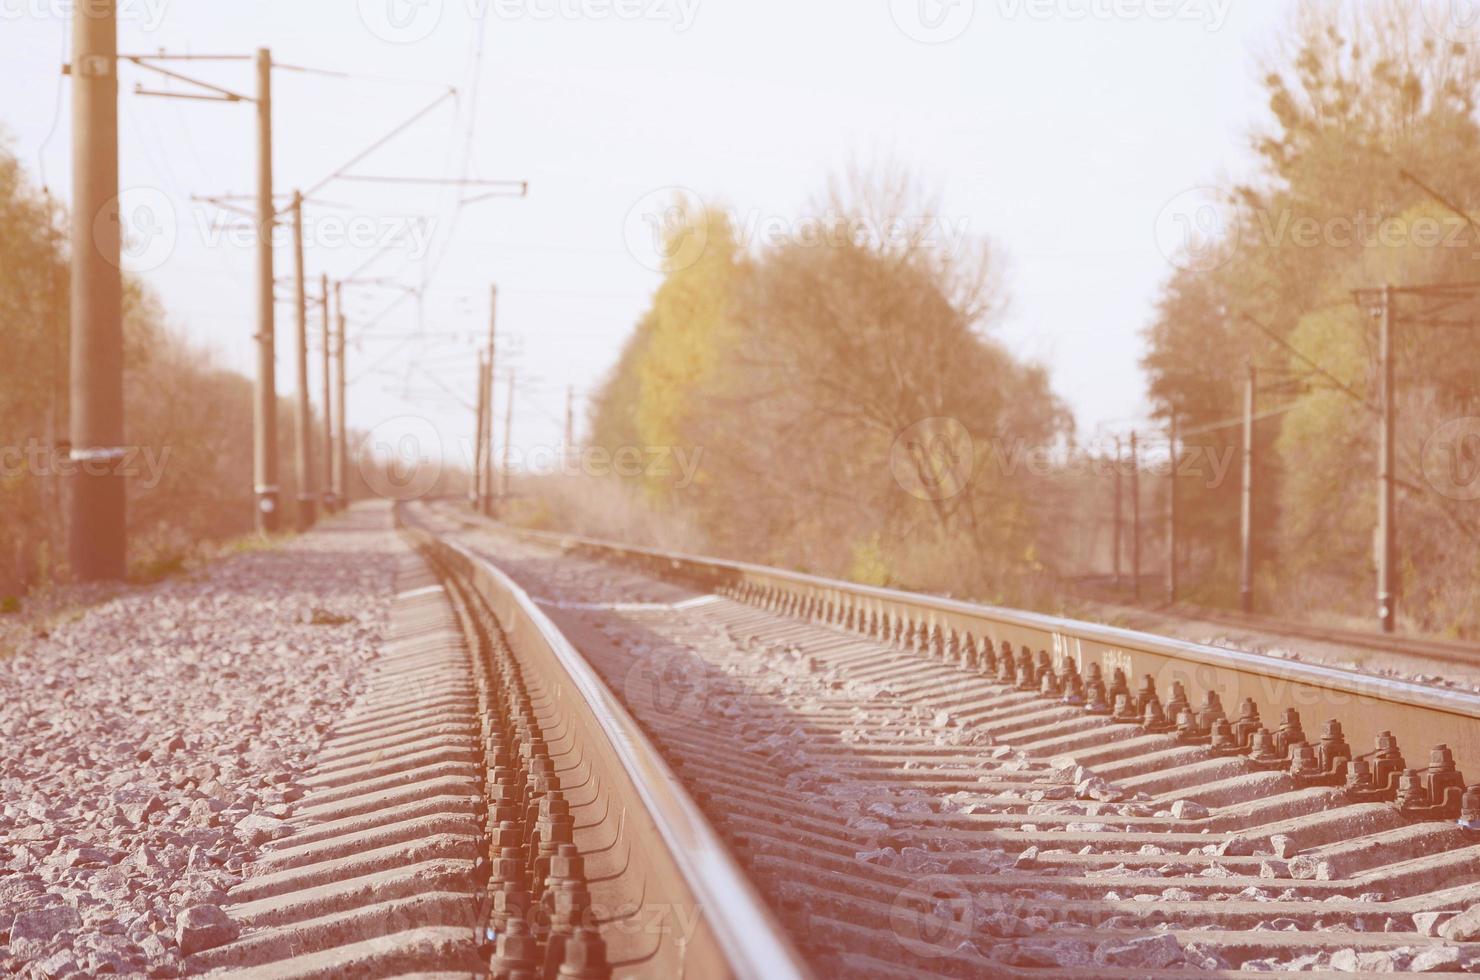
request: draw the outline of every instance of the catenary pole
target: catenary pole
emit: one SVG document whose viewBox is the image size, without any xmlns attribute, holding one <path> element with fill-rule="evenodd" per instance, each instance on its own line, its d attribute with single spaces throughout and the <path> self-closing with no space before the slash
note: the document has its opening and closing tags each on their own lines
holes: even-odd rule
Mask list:
<svg viewBox="0 0 1480 980">
<path fill-rule="evenodd" d="M 1166 578 L 1167 599 L 1169 603 L 1176 603 L 1178 598 L 1178 569 L 1177 554 L 1178 504 L 1177 483 L 1179 458 L 1178 443 L 1178 419 L 1174 410 L 1170 422 L 1170 433 L 1168 499 L 1167 569 Z"/>
<path fill-rule="evenodd" d="M 115 0 L 76 3 L 73 18 L 73 139 L 72 266 L 70 305 L 70 429 L 72 476 L 69 530 L 69 557 L 73 573 L 83 581 L 119 580 L 127 574 L 126 486 L 122 468 L 124 427 L 121 245 L 122 237 L 119 208 L 117 42 Z"/>
<path fill-rule="evenodd" d="M 492 517 L 495 511 L 494 500 L 494 402 L 497 362 L 497 321 L 498 289 L 494 284 L 490 289 L 490 310 L 488 348 L 488 366 L 484 381 L 483 404 L 487 416 L 483 426 L 483 439 L 482 474 L 483 496 L 480 502 L 482 513 Z"/>
<path fill-rule="evenodd" d="M 343 304 L 342 283 L 335 282 L 336 339 L 334 344 L 336 373 L 334 414 L 335 418 L 334 493 L 338 508 L 342 510 L 348 507 L 347 466 L 348 456 L 346 411 L 347 407 L 346 342 L 346 317 Z"/>
<path fill-rule="evenodd" d="M 296 320 L 295 355 L 296 379 L 295 404 L 295 473 L 297 484 L 296 505 L 296 527 L 300 532 L 307 531 L 315 522 L 317 497 L 312 455 L 312 416 L 308 359 L 307 291 L 304 249 L 303 200 L 300 192 L 294 191 L 291 204 L 294 237 L 295 307 Z"/>
<path fill-rule="evenodd" d="M 1246 372 L 1244 406 L 1240 541 L 1241 548 L 1240 573 L 1240 586 L 1241 608 L 1246 614 L 1254 611 L 1253 579 L 1254 575 L 1253 550 L 1253 510 L 1255 447 L 1255 421 L 1258 375 L 1257 369 L 1251 361 Z"/>
<path fill-rule="evenodd" d="M 1132 533 L 1131 537 L 1132 579 L 1133 597 L 1139 600 L 1141 589 L 1141 573 L 1140 550 L 1141 534 L 1139 474 L 1138 435 L 1133 430 L 1130 441 L 1131 463 L 1131 483 L 1130 492 L 1132 503 Z"/>
<path fill-rule="evenodd" d="M 1380 366 L 1381 401 L 1379 487 L 1379 508 L 1377 533 L 1378 607 L 1380 625 L 1383 632 L 1393 633 L 1396 626 L 1395 552 L 1396 536 L 1396 434 L 1395 430 L 1396 406 L 1393 336 L 1392 288 L 1384 285 L 1381 296 L 1379 350 Z"/>
<path fill-rule="evenodd" d="M 331 362 L 332 358 L 331 337 L 332 326 L 329 282 L 327 274 L 322 274 L 320 282 L 321 321 L 321 372 L 322 386 L 321 395 L 323 415 L 321 444 L 323 453 L 322 496 L 325 513 L 333 513 L 336 508 L 333 477 L 334 433 L 333 424 Z"/>
<path fill-rule="evenodd" d="M 1115 441 L 1115 455 L 1113 471 L 1114 487 L 1113 556 L 1114 585 L 1117 590 L 1122 587 L 1122 512 L 1123 508 L 1122 461 L 1122 441 L 1118 436 Z"/>
<path fill-rule="evenodd" d="M 564 444 L 563 448 L 565 456 L 569 459 L 572 453 L 574 446 L 574 386 L 568 386 L 567 391 L 564 434 Z"/>
<path fill-rule="evenodd" d="M 472 481 L 469 493 L 469 501 L 472 508 L 480 513 L 483 509 L 484 487 L 483 481 L 484 471 L 484 456 L 486 445 L 486 407 L 488 362 L 486 354 L 480 351 L 478 357 L 476 383 L 477 393 L 476 397 L 475 442 Z"/>
<path fill-rule="evenodd" d="M 256 52 L 258 137 L 257 204 L 257 364 L 254 393 L 254 481 L 257 528 L 264 533 L 276 531 L 280 524 L 280 492 L 278 474 L 275 366 L 275 334 L 273 237 L 276 217 L 273 193 L 271 74 L 272 67 L 270 51 L 264 48 Z"/>
<path fill-rule="evenodd" d="M 500 499 L 507 501 L 509 493 L 509 483 L 512 446 L 511 440 L 516 382 L 516 375 L 511 371 L 508 378 L 502 452 L 503 460 L 500 470 Z"/>
</svg>

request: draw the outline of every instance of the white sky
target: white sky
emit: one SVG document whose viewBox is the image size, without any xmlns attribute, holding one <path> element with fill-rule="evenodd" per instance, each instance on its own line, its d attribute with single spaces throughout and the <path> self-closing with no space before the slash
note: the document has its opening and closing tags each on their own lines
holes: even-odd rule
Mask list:
<svg viewBox="0 0 1480 980">
<path fill-rule="evenodd" d="M 500 329 L 522 345 L 514 443 L 523 447 L 558 445 L 566 384 L 590 391 L 607 371 L 659 279 L 626 244 L 642 238 L 639 204 L 667 186 L 684 186 L 751 217 L 787 219 L 851 161 L 890 157 L 915 170 L 941 193 L 947 218 L 1005 249 L 1013 313 L 998 335 L 1017 353 L 1049 364 L 1055 389 L 1074 407 L 1083 435 L 1144 413 L 1141 333 L 1169 267 L 1155 231 L 1167 205 L 1188 189 L 1248 168 L 1247 134 L 1264 112 L 1254 55 L 1275 42 L 1293 0 L 498 0 L 484 16 L 481 0 L 235 0 L 121 0 L 120 50 L 242 54 L 265 44 L 286 64 L 460 85 L 463 94 L 356 169 L 364 175 L 458 176 L 472 124 L 471 177 L 530 179 L 531 196 L 468 205 L 454 224 L 452 191 L 339 183 L 324 189 L 320 219 L 434 219 L 433 263 L 396 250 L 369 272 L 416 284 L 436 265 L 419 322 L 433 336 L 395 345 L 419 328 L 414 302 L 389 314 L 351 349 L 351 425 L 364 430 L 407 415 L 424 417 L 450 444 L 471 437 L 471 415 L 439 390 L 442 383 L 465 396 L 473 391 L 474 341 L 486 332 L 488 284 L 500 284 Z M 251 107 L 136 97 L 133 84 L 169 85 L 125 67 L 120 113 L 125 211 L 174 229 L 135 259 L 182 331 L 244 372 L 251 366 L 253 252 L 201 230 L 216 211 L 190 202 L 190 195 L 250 191 L 255 167 Z M 314 184 L 435 96 L 437 87 L 277 73 L 276 164 L 279 190 Z M 54 194 L 69 195 L 69 101 L 56 102 L 68 0 L 0 0 L 0 123 L 33 176 L 41 158 Z M 324 226 L 307 253 L 310 274 L 348 275 L 376 249 L 332 246 Z M 292 310 L 278 307 L 279 391 L 292 390 Z M 360 290 L 352 296 L 350 337 L 395 294 Z M 247 94 L 250 65 L 181 66 Z M 951 41 L 921 43 L 935 17 Z M 279 250 L 278 275 L 291 272 L 289 250 Z"/>
</svg>

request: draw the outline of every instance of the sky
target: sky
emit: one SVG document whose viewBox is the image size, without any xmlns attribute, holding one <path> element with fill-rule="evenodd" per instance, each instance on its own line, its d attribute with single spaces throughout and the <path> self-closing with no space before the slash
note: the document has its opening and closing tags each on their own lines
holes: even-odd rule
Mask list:
<svg viewBox="0 0 1480 980">
<path fill-rule="evenodd" d="M 650 224 L 678 189 L 730 212 L 758 243 L 768 231 L 797 229 L 797 216 L 849 165 L 892 162 L 911 171 L 940 199 L 940 242 L 986 236 L 1002 254 L 1011 309 L 993 334 L 1018 355 L 1047 364 L 1085 439 L 1146 417 L 1142 335 L 1198 190 L 1250 170 L 1249 134 L 1266 118 L 1257 56 L 1275 47 L 1297 0 L 383 0 L 235 0 L 120 0 L 120 52 L 236 55 L 271 46 L 274 71 L 275 177 L 279 192 L 315 188 L 305 212 L 307 275 L 376 280 L 347 287 L 351 426 L 385 438 L 408 432 L 453 458 L 472 440 L 476 348 L 487 336 L 491 284 L 498 285 L 501 432 L 507 370 L 517 373 L 512 443 L 524 454 L 560 445 L 567 389 L 576 389 L 578 419 L 659 285 Z M 256 140 L 251 106 L 135 95 L 135 87 L 183 93 L 189 86 L 123 65 L 120 100 L 122 205 L 132 237 L 124 265 L 156 290 L 177 330 L 244 373 L 253 365 L 253 249 L 228 212 L 197 198 L 252 191 Z M 0 0 L 0 129 L 30 171 L 64 201 L 70 190 L 69 99 L 58 68 L 65 59 L 71 0 Z M 278 248 L 278 391 L 292 391 L 291 250 Z M 524 199 L 482 188 L 324 178 L 344 171 L 354 176 L 529 181 Z M 252 94 L 251 63 L 231 61 L 172 65 L 231 91 Z M 416 123 L 346 171 L 344 165 L 440 98 Z"/>
</svg>

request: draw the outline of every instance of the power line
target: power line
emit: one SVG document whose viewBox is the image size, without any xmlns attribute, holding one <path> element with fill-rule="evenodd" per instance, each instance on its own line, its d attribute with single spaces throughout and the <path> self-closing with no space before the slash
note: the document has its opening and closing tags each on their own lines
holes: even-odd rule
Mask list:
<svg viewBox="0 0 1480 980">
<path fill-rule="evenodd" d="M 1188 437 L 1240 426 L 1245 423 L 1246 416 L 1242 414 L 1239 416 L 1181 431 L 1180 438 L 1184 440 Z M 1262 421 L 1289 413 L 1299 407 L 1300 402 L 1296 401 L 1275 409 L 1268 409 L 1254 415 L 1254 421 Z"/>
<path fill-rule="evenodd" d="M 345 171 L 359 163 L 387 144 L 437 108 L 445 101 L 456 96 L 458 89 L 449 86 L 447 91 L 394 127 L 386 134 L 355 155 L 350 160 L 304 191 L 306 195 L 312 195 L 330 183 L 344 175 Z"/>
<path fill-rule="evenodd" d="M 54 99 L 54 104 L 52 120 L 46 136 L 38 147 L 38 173 L 43 191 L 50 195 L 46 174 L 45 154 L 58 129 L 62 113 L 63 95 L 65 87 L 65 69 L 69 62 L 71 34 L 68 23 L 62 21 L 62 36 L 61 69 L 58 73 Z"/>
<path fill-rule="evenodd" d="M 1480 233 L 1480 224 L 1464 209 L 1453 203 L 1443 195 L 1406 169 L 1400 168 L 1399 173 L 1401 178 L 1417 186 L 1433 199 L 1457 215 L 1465 219 L 1472 229 Z"/>
<path fill-rule="evenodd" d="M 1241 311 L 1240 316 L 1315 372 L 1328 380 L 1340 391 L 1371 411 L 1376 411 L 1368 400 L 1328 371 L 1311 358 L 1301 352 L 1279 335 L 1246 312 Z"/>
</svg>

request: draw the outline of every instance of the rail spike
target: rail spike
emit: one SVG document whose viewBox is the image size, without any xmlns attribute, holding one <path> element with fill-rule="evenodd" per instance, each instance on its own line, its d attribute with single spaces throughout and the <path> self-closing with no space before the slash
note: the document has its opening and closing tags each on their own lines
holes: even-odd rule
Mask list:
<svg viewBox="0 0 1480 980">
<path fill-rule="evenodd" d="M 1154 696 L 1145 705 L 1142 716 L 1142 727 L 1148 734 L 1164 734 L 1172 731 L 1175 727 L 1173 723 L 1167 719 L 1162 705 L 1159 699 Z"/>
<path fill-rule="evenodd" d="M 1406 770 L 1400 778 L 1395 803 L 1400 813 L 1407 818 L 1425 820 L 1459 820 L 1463 818 L 1463 799 L 1467 792 L 1462 775 L 1456 767 L 1452 751 L 1447 745 L 1441 744 L 1432 749 L 1429 767 L 1425 771 Z"/>
<path fill-rule="evenodd" d="M 1119 724 L 1140 725 L 1144 719 L 1144 714 L 1137 714 L 1135 702 L 1128 693 L 1115 694 L 1112 715 L 1112 721 Z"/>
<path fill-rule="evenodd" d="M 1021 646 L 1018 660 L 1018 674 L 1017 688 L 1022 691 L 1038 691 L 1038 670 L 1031 650 L 1026 646 Z"/>
<path fill-rule="evenodd" d="M 1086 704 L 1086 693 L 1081 675 L 1074 669 L 1071 661 L 1064 677 L 1062 703 L 1069 706 L 1082 707 Z"/>
<path fill-rule="evenodd" d="M 1087 714 L 1093 716 L 1107 716 L 1111 714 L 1111 709 L 1106 700 L 1106 694 L 1103 681 L 1097 677 L 1085 685 L 1085 704 L 1084 709 Z"/>
<path fill-rule="evenodd" d="M 952 663 L 947 654 L 949 628 L 936 622 L 932 621 L 926 633 L 925 648 L 925 653 L 928 659 L 948 665 Z"/>
<path fill-rule="evenodd" d="M 1212 724 L 1209 731 L 1210 749 L 1214 756 L 1223 757 L 1230 757 L 1243 754 L 1237 742 L 1233 727 L 1226 718 L 1217 718 Z"/>
<path fill-rule="evenodd" d="M 991 638 L 984 635 L 980 641 L 978 666 L 982 675 L 990 678 L 995 676 L 998 668 L 998 661 L 995 647 Z"/>
<path fill-rule="evenodd" d="M 1171 685 L 1170 696 L 1165 705 L 1166 713 L 1169 718 L 1175 719 L 1179 717 L 1182 712 L 1190 710 L 1191 706 L 1182 681 L 1173 681 Z"/>
<path fill-rule="evenodd" d="M 1051 669 L 1040 670 L 1039 693 L 1041 697 L 1053 700 L 1061 698 L 1063 691 L 1063 686 L 1060 677 Z"/>
<path fill-rule="evenodd" d="M 1184 708 L 1179 712 L 1177 717 L 1176 738 L 1179 744 L 1190 745 L 1211 744 L 1211 731 L 1200 723 L 1199 715 L 1188 708 Z"/>
<path fill-rule="evenodd" d="M 1151 701 L 1159 699 L 1154 677 L 1149 673 L 1142 676 L 1136 695 L 1134 706 L 1137 714 L 1144 715 L 1147 706 Z"/>
<path fill-rule="evenodd" d="M 1462 799 L 1461 815 L 1458 823 L 1461 829 L 1472 831 L 1480 831 L 1480 784 L 1468 788 Z"/>
<path fill-rule="evenodd" d="M 972 647 L 968 640 L 964 645 L 961 641 L 961 634 L 950 628 L 946 633 L 946 663 L 953 663 L 957 666 L 968 666 L 965 651 Z"/>
<path fill-rule="evenodd" d="M 1289 763 L 1288 757 L 1280 751 L 1275 738 L 1268 730 L 1261 726 L 1255 731 L 1251 740 L 1250 753 L 1250 761 L 1256 769 L 1267 771 L 1277 771 L 1285 769 Z"/>
<path fill-rule="evenodd" d="M 1122 668 L 1116 667 L 1112 673 L 1110 683 L 1107 690 L 1107 697 L 1112 704 L 1121 696 L 1131 697 L 1126 674 Z"/>
<path fill-rule="evenodd" d="M 1015 685 L 1017 680 L 1017 663 L 1010 643 L 1004 639 L 1001 644 L 1001 649 L 998 657 L 997 672 L 997 682 L 1007 685 Z"/>
<path fill-rule="evenodd" d="M 1248 750 L 1251 746 L 1254 733 L 1262 727 L 1258 707 L 1252 698 L 1246 698 L 1240 703 L 1239 716 L 1232 726 L 1236 742 L 1240 749 Z"/>
<path fill-rule="evenodd" d="M 1367 756 L 1354 759 L 1347 765 L 1347 777 L 1344 792 L 1350 802 L 1390 802 L 1396 800 L 1402 776 L 1409 770 L 1397 741 L 1391 732 L 1385 731 L 1377 735 L 1375 751 Z"/>
<path fill-rule="evenodd" d="M 1324 724 L 1321 738 L 1316 747 L 1316 751 L 1321 769 L 1329 775 L 1340 777 L 1344 774 L 1344 765 L 1353 758 L 1353 753 L 1345 738 L 1341 723 L 1334 719 L 1328 719 Z"/>
</svg>

